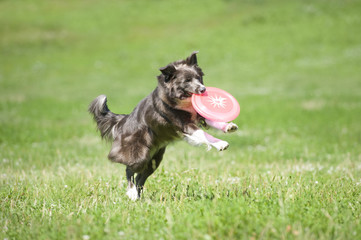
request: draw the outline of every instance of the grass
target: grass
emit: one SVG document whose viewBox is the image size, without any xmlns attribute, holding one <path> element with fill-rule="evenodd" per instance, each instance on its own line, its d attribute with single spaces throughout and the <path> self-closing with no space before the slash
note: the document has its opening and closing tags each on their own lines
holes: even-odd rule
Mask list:
<svg viewBox="0 0 361 240">
<path fill-rule="evenodd" d="M 0 5 L 0 239 L 309 239 L 359 239 L 361 235 L 361 72 L 360 1 L 279 1 L 124 1 L 16 1 L 4 0 Z M 232 135 L 212 134 L 230 142 L 230 149 L 220 153 L 190 146 L 182 142 L 169 145 L 159 170 L 147 180 L 143 198 L 136 202 L 129 201 L 125 195 L 126 186 L 123 166 L 110 163 L 106 158 L 110 146 L 101 141 L 86 110 L 89 102 L 100 94 L 108 94 L 110 108 L 116 113 L 127 113 L 155 87 L 159 68 L 174 60 L 188 56 L 193 50 L 200 50 L 198 60 L 205 73 L 206 85 L 222 88 L 232 93 L 240 102 L 241 114 L 235 121 L 241 129 Z"/>
</svg>

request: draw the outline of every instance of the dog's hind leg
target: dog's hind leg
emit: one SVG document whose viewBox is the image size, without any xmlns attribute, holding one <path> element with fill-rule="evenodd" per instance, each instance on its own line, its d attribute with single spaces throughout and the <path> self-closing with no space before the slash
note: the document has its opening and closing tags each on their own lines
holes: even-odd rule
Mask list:
<svg viewBox="0 0 361 240">
<path fill-rule="evenodd" d="M 152 159 L 148 164 L 146 169 L 141 173 L 137 174 L 136 180 L 136 184 L 138 192 L 138 197 L 139 199 L 143 190 L 143 187 L 147 179 L 159 166 L 163 158 L 164 152 L 165 152 L 165 148 L 166 147 L 162 148 L 154 155 Z"/>
<path fill-rule="evenodd" d="M 134 182 L 134 173 L 128 166 L 126 169 L 126 175 L 128 183 L 127 189 L 127 193 L 126 193 L 129 198 L 133 201 L 137 200 L 138 196 L 137 190 L 136 186 Z"/>
</svg>

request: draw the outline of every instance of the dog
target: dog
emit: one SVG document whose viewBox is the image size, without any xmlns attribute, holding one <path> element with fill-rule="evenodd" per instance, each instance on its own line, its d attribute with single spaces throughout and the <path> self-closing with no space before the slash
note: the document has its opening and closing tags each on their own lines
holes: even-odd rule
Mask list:
<svg viewBox="0 0 361 240">
<path fill-rule="evenodd" d="M 116 114 L 110 111 L 107 105 L 107 99 L 106 95 L 101 95 L 91 102 L 88 110 L 92 114 L 102 138 L 112 141 L 112 146 L 108 156 L 109 160 L 126 165 L 126 177 L 128 182 L 127 195 L 132 201 L 140 198 L 143 191 L 143 187 L 148 177 L 159 167 L 168 144 L 177 140 L 183 139 L 193 145 L 206 145 L 209 149 L 213 147 L 219 151 L 227 149 L 229 144 L 206 133 L 200 127 L 209 126 L 227 132 L 232 132 L 238 129 L 235 123 L 214 122 L 204 118 L 197 113 L 192 106 L 191 99 L 192 94 L 202 94 L 207 90 L 202 81 L 204 74 L 198 65 L 196 51 L 184 60 L 179 60 L 159 69 L 161 73 L 157 78 L 158 84 L 154 91 L 142 100 L 130 114 Z"/>
</svg>

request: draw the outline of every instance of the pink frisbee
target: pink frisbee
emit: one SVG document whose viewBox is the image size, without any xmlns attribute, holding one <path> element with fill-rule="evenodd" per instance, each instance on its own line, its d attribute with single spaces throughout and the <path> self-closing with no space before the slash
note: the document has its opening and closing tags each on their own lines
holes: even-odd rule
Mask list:
<svg viewBox="0 0 361 240">
<path fill-rule="evenodd" d="M 207 87 L 206 93 L 200 94 L 192 94 L 192 104 L 197 113 L 198 113 L 205 118 L 213 121 L 220 122 L 228 122 L 233 120 L 239 115 L 240 111 L 240 107 L 236 99 L 232 95 L 225 91 L 214 87 Z"/>
</svg>

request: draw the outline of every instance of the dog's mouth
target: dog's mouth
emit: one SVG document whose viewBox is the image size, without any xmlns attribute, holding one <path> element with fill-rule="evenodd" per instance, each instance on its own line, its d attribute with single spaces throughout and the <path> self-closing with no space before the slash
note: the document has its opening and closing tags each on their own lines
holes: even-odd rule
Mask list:
<svg viewBox="0 0 361 240">
<path fill-rule="evenodd" d="M 188 98 L 190 98 L 191 97 L 193 93 L 189 92 L 184 92 L 181 97 L 181 100 Z"/>
<path fill-rule="evenodd" d="M 180 97 L 181 101 L 182 100 L 189 98 L 194 94 L 203 94 L 206 90 L 206 88 L 204 87 L 200 87 L 200 88 L 196 90 L 193 92 L 184 90 L 181 96 Z"/>
</svg>

